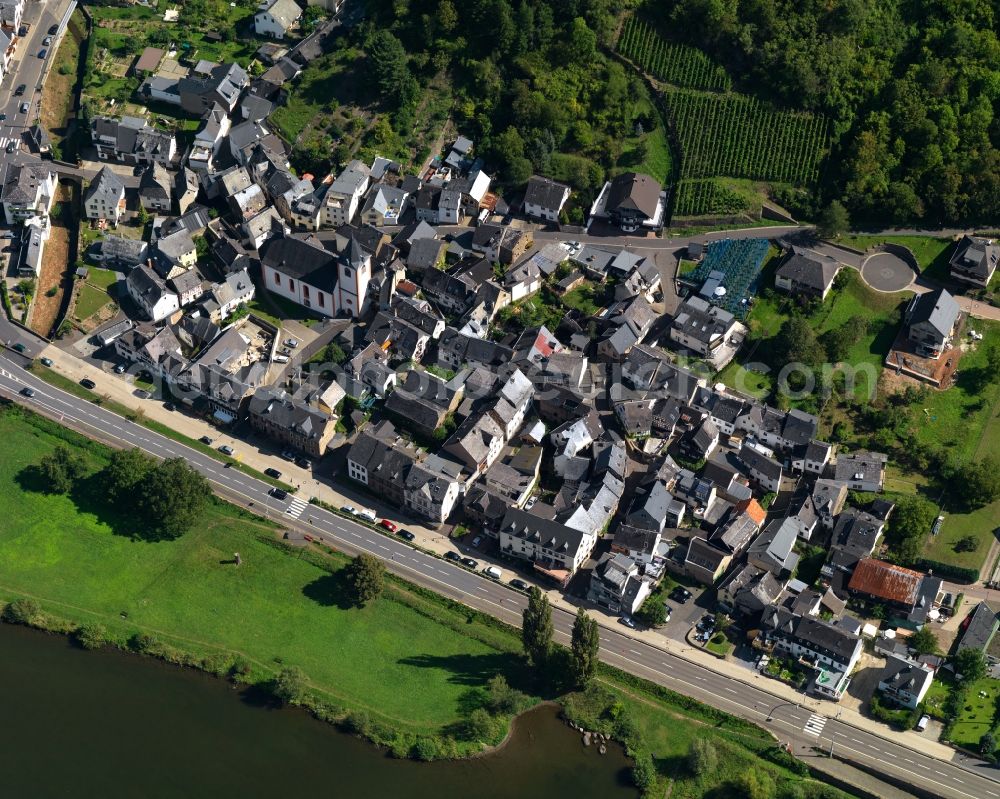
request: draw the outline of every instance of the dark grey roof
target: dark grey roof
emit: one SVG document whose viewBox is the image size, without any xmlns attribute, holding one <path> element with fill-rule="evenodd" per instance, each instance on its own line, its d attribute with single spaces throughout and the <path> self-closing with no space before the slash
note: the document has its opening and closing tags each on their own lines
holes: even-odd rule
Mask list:
<svg viewBox="0 0 1000 799">
<path fill-rule="evenodd" d="M 122 197 L 125 187 L 124 181 L 106 165 L 99 172 L 88 188 L 85 198 L 85 202 L 95 198 L 103 198 L 108 205 L 113 205 Z"/>
<path fill-rule="evenodd" d="M 437 239 L 424 237 L 411 240 L 409 253 L 406 258 L 406 264 L 408 268 L 422 271 L 434 268 L 440 260 L 446 246 L 445 242 Z"/>
<path fill-rule="evenodd" d="M 947 337 L 951 332 L 960 312 L 960 308 L 952 295 L 943 288 L 914 296 L 906 310 L 907 322 L 910 326 L 921 323 L 927 323 L 942 337 Z"/>
<path fill-rule="evenodd" d="M 841 663 L 848 663 L 856 650 L 859 639 L 857 635 L 852 634 L 837 626 L 815 618 L 799 616 L 782 607 L 773 605 L 765 609 L 762 619 L 762 626 L 783 638 L 796 641 L 812 650 L 829 656 Z"/>
<path fill-rule="evenodd" d="M 532 204 L 540 206 L 541 208 L 557 210 L 563 202 L 565 194 L 570 188 L 547 177 L 533 176 L 529 179 L 526 189 L 524 200 L 525 204 Z"/>
<path fill-rule="evenodd" d="M 749 469 L 760 473 L 772 480 L 780 479 L 783 470 L 781 464 L 777 461 L 761 453 L 744 443 L 741 447 L 739 454 L 739 458 L 746 466 Z"/>
<path fill-rule="evenodd" d="M 287 236 L 283 235 L 274 237 L 265 242 L 260 251 L 261 263 L 321 290 L 332 293 L 337 283 L 336 257 L 315 240 L 306 240 L 293 235 Z"/>
<path fill-rule="evenodd" d="M 292 399 L 283 390 L 270 387 L 265 387 L 257 390 L 251 399 L 248 408 L 251 415 L 267 418 L 270 424 L 289 430 L 309 439 L 317 440 L 321 438 L 328 424 L 332 424 L 333 420 L 328 415 Z"/>
<path fill-rule="evenodd" d="M 573 554 L 578 551 L 585 535 L 583 531 L 573 529 L 553 520 L 545 519 L 526 511 L 510 507 L 502 523 L 502 531 L 518 538 L 526 539 L 555 552 Z"/>
<path fill-rule="evenodd" d="M 840 264 L 832 257 L 793 245 L 786 258 L 776 272 L 776 277 L 781 277 L 819 291 L 824 291 L 831 286 L 836 275 L 840 268 Z"/>
<path fill-rule="evenodd" d="M 1000 622 L 996 613 L 986 602 L 980 602 L 964 622 L 965 628 L 959 639 L 956 651 L 972 648 L 985 652 L 997 630 Z"/>
<path fill-rule="evenodd" d="M 685 561 L 711 572 L 715 572 L 730 554 L 714 546 L 704 539 L 697 537 L 691 537 Z"/>
<path fill-rule="evenodd" d="M 628 212 L 637 211 L 647 218 L 655 218 L 661 191 L 661 185 L 648 175 L 631 172 L 627 172 L 612 179 L 607 199 L 606 208 L 609 213 L 624 211 Z"/>
</svg>

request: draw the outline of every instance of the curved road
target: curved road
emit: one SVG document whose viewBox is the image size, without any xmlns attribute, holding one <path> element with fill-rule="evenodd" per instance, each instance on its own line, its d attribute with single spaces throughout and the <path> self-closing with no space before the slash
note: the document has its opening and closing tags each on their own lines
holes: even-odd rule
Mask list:
<svg viewBox="0 0 1000 799">
<path fill-rule="evenodd" d="M 181 457 L 208 477 L 218 494 L 243 506 L 252 502 L 256 510 L 293 528 L 312 533 L 338 549 L 352 553 L 365 551 L 384 559 L 392 571 L 409 580 L 517 626 L 527 598 L 508 587 L 412 547 L 398 539 L 293 498 L 279 502 L 268 495 L 269 485 L 224 466 L 214 459 L 124 419 L 100 407 L 50 386 L 23 368 L 29 362 L 12 351 L 0 354 L 0 394 L 95 438 L 123 446 L 135 446 L 159 458 Z M 601 627 L 601 659 L 617 667 L 764 726 L 802 755 L 812 747 L 827 751 L 832 744 L 836 752 L 897 779 L 916 783 L 940 796 L 957 799 L 1000 799 L 1000 786 L 995 769 L 941 761 L 834 719 L 811 720 L 810 709 L 778 699 L 767 690 L 731 679 L 609 627 Z M 567 644 L 574 617 L 569 612 L 554 607 L 553 616 L 558 641 Z M 30 399 L 19 393 L 24 387 L 34 388 L 35 396 Z"/>
</svg>

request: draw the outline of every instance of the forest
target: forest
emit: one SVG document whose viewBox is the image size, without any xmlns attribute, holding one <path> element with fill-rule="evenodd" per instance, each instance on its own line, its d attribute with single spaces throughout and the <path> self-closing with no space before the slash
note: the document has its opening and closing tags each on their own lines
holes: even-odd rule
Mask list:
<svg viewBox="0 0 1000 799">
<path fill-rule="evenodd" d="M 817 203 L 839 199 L 849 208 L 853 224 L 995 225 L 1000 219 L 1000 126 L 996 113 L 1000 96 L 1000 46 L 997 39 L 997 4 L 988 0 L 662 0 L 647 3 L 645 14 L 676 41 L 699 47 L 728 70 L 738 90 L 769 100 L 778 107 L 821 114 L 832 121 L 834 146 L 821 185 L 820 196 L 805 199 L 803 212 L 815 212 Z"/>
</svg>

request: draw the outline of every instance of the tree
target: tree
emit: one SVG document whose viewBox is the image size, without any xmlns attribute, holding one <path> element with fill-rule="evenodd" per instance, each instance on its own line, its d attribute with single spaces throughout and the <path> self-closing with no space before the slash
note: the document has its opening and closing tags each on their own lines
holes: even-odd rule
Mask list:
<svg viewBox="0 0 1000 799">
<path fill-rule="evenodd" d="M 34 599 L 28 598 L 21 598 L 15 600 L 6 606 L 3 615 L 4 619 L 12 623 L 30 625 L 41 616 L 41 609 L 38 603 Z"/>
<path fill-rule="evenodd" d="M 349 581 L 358 605 L 363 607 L 369 602 L 378 598 L 384 590 L 385 580 L 385 568 L 381 560 L 372 555 L 366 553 L 362 553 L 355 557 L 347 568 Z"/>
<path fill-rule="evenodd" d="M 502 674 L 498 674 L 488 680 L 486 690 L 485 705 L 489 712 L 496 715 L 510 715 L 519 712 L 527 702 L 527 698 L 525 694 L 511 687 Z"/>
<path fill-rule="evenodd" d="M 667 619 L 667 614 L 666 607 L 660 598 L 653 596 L 648 596 L 634 616 L 649 627 L 659 627 L 666 623 Z"/>
<path fill-rule="evenodd" d="M 909 637 L 908 646 L 919 654 L 935 654 L 939 652 L 939 643 L 936 636 L 929 626 L 926 625 Z"/>
<path fill-rule="evenodd" d="M 381 28 L 369 38 L 366 46 L 371 66 L 370 73 L 381 96 L 394 101 L 398 104 L 403 104 L 409 91 L 409 84 L 416 79 L 409 73 L 407 53 L 400 40 L 386 28 Z"/>
<path fill-rule="evenodd" d="M 74 484 L 83 472 L 84 468 L 83 460 L 64 445 L 58 445 L 50 454 L 43 457 L 39 464 L 39 471 L 45 483 L 47 492 L 59 494 L 66 494 L 72 489 Z"/>
<path fill-rule="evenodd" d="M 656 785 L 657 777 L 657 772 L 650 753 L 644 749 L 635 753 L 632 774 L 633 781 L 637 788 L 645 795 Z"/>
<path fill-rule="evenodd" d="M 850 226 L 850 219 L 846 209 L 838 200 L 834 200 L 821 211 L 817 220 L 817 231 L 822 238 L 836 238 L 848 230 Z"/>
<path fill-rule="evenodd" d="M 959 497 L 968 509 L 976 509 L 991 503 L 1000 497 L 1000 460 L 995 455 L 990 455 L 977 461 L 971 461 L 961 466 L 955 471 L 953 480 L 951 484 Z"/>
<path fill-rule="evenodd" d="M 138 493 L 138 487 L 145 482 L 146 478 L 156 465 L 154 460 L 137 448 L 112 451 L 108 464 L 101 473 L 103 485 L 110 501 L 116 503 L 134 504 Z"/>
<path fill-rule="evenodd" d="M 700 777 L 714 773 L 718 766 L 718 754 L 713 744 L 707 739 L 698 737 L 691 741 L 687 758 L 687 764 L 693 774 Z"/>
<path fill-rule="evenodd" d="M 986 675 L 986 660 L 982 650 L 969 647 L 958 652 L 951 660 L 953 666 L 956 672 L 967 682 L 977 681 Z"/>
<path fill-rule="evenodd" d="M 150 471 L 138 495 L 136 504 L 138 512 L 146 518 L 162 538 L 176 538 L 187 532 L 197 519 L 211 496 L 211 489 L 207 480 L 202 474 L 190 467 L 184 459 L 179 457 L 165 460 Z"/>
<path fill-rule="evenodd" d="M 994 736 L 989 731 L 980 737 L 979 745 L 981 754 L 986 755 L 992 755 L 996 749 L 996 741 Z"/>
<path fill-rule="evenodd" d="M 976 550 L 978 546 L 978 541 L 976 537 L 972 535 L 967 535 L 955 542 L 954 547 L 954 552 L 972 552 Z"/>
<path fill-rule="evenodd" d="M 886 542 L 895 560 L 904 563 L 912 563 L 919 555 L 924 541 L 930 530 L 937 515 L 937 508 L 928 500 L 918 495 L 899 498 L 886 535 Z"/>
<path fill-rule="evenodd" d="M 340 365 L 344 363 L 347 359 L 347 355 L 341 347 L 335 342 L 330 342 L 326 347 L 324 351 L 324 360 Z"/>
<path fill-rule="evenodd" d="M 283 668 L 272 682 L 272 694 L 280 701 L 285 704 L 296 703 L 303 698 L 306 688 L 306 677 L 303 671 L 295 666 Z"/>
<path fill-rule="evenodd" d="M 588 615 L 581 606 L 578 610 L 572 631 L 571 644 L 571 656 L 570 660 L 573 680 L 578 687 L 585 687 L 595 673 L 598 663 L 600 643 L 598 622 Z"/>
<path fill-rule="evenodd" d="M 741 799 L 771 799 L 775 794 L 775 784 L 773 778 L 766 772 L 751 766 L 742 775 L 738 781 Z"/>
<path fill-rule="evenodd" d="M 488 742 L 494 738 L 496 731 L 496 722 L 484 708 L 476 708 L 469 715 L 462 726 L 462 734 L 466 740 L 478 742 Z"/>
<path fill-rule="evenodd" d="M 524 650 L 529 662 L 536 667 L 545 665 L 551 652 L 553 635 L 554 631 L 550 604 L 547 597 L 537 587 L 532 586 L 528 598 L 528 605 L 523 612 L 522 621 L 522 641 Z"/>
<path fill-rule="evenodd" d="M 82 625 L 76 630 L 75 635 L 76 641 L 85 649 L 90 650 L 97 649 L 105 645 L 108 641 L 107 630 L 101 623 L 94 622 Z"/>
</svg>

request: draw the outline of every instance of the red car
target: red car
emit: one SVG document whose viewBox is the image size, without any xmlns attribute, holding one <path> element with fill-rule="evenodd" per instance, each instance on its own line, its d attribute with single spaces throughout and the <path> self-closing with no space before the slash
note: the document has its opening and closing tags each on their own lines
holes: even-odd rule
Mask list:
<svg viewBox="0 0 1000 799">
<path fill-rule="evenodd" d="M 391 532 L 396 532 L 398 528 L 396 524 L 386 519 L 382 519 L 379 523 L 381 526 Z"/>
</svg>

